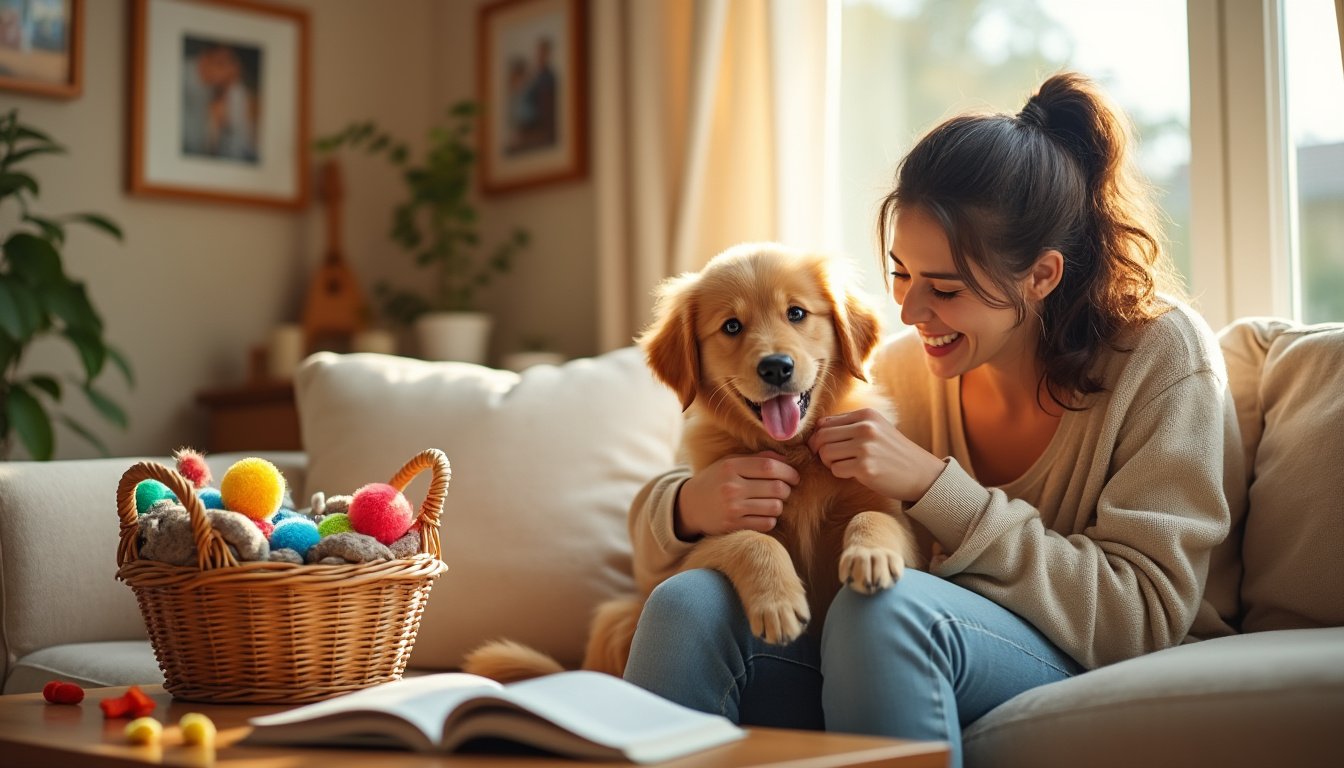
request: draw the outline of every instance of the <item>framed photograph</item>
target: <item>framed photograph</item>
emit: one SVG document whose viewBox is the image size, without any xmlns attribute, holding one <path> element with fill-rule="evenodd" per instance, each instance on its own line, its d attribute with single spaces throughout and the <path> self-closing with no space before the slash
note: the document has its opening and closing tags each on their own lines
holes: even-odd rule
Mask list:
<svg viewBox="0 0 1344 768">
<path fill-rule="evenodd" d="M 59 98 L 73 98 L 79 95 L 82 87 L 84 16 L 83 0 L 0 0 L 0 89 Z"/>
<path fill-rule="evenodd" d="M 483 193 L 492 194 L 579 178 L 586 174 L 588 163 L 586 13 L 586 0 L 496 0 L 480 8 L 478 20 L 478 99 L 480 104 L 481 186 Z"/>
<path fill-rule="evenodd" d="M 132 194 L 300 208 L 308 200 L 309 88 L 309 39 L 307 11 L 256 0 L 134 0 L 132 23 L 131 110 L 129 185 Z"/>
</svg>

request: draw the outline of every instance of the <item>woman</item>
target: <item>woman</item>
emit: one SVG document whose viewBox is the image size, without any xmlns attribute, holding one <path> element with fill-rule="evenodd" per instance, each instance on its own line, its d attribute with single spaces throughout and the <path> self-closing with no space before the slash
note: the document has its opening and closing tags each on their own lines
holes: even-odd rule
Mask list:
<svg viewBox="0 0 1344 768">
<path fill-rule="evenodd" d="M 829 470 L 898 500 L 937 543 L 928 572 L 908 571 L 893 588 L 869 597 L 842 588 L 821 630 L 783 648 L 754 639 L 731 586 L 716 572 L 673 573 L 695 538 L 746 528 L 769 531 L 798 475 L 774 456 L 728 457 L 694 476 L 677 470 L 652 481 L 635 501 L 631 518 L 637 577 L 643 585 L 657 584 L 641 618 L 625 677 L 671 699 L 748 724 L 804 727 L 949 741 L 960 765 L 960 730 L 1017 693 L 1100 666 L 1180 643 L 1189 635 L 1230 632 L 1203 594 L 1210 560 L 1241 500 L 1224 490 L 1224 472 L 1240 472 L 1241 452 L 1218 345 L 1206 323 L 1167 292 L 1175 286 L 1158 240 L 1153 205 L 1130 165 L 1127 124 L 1090 80 L 1069 72 L 1047 79 L 1018 115 L 962 115 L 935 127 L 904 159 L 877 221 L 903 322 L 913 328 L 881 349 L 873 372 L 896 401 L 898 427 L 866 410 L 821 421 L 809 444 Z"/>
</svg>

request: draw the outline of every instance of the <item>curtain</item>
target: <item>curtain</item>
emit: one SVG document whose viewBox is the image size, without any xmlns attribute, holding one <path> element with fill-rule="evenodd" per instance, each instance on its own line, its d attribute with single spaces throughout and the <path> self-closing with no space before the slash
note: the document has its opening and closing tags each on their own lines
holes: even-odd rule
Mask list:
<svg viewBox="0 0 1344 768">
<path fill-rule="evenodd" d="M 830 3 L 803 0 L 593 0 L 592 13 L 594 180 L 597 215 L 599 345 L 604 350 L 628 345 L 651 318 L 653 289 L 663 277 L 700 268 L 716 253 L 738 241 L 781 240 L 805 247 L 820 247 L 829 227 L 823 171 L 828 161 L 826 74 L 830 59 L 827 36 Z"/>
</svg>

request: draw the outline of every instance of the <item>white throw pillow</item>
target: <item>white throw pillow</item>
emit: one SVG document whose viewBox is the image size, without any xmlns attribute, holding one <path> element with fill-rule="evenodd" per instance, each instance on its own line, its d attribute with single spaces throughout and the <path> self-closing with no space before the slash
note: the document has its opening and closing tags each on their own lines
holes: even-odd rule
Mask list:
<svg viewBox="0 0 1344 768">
<path fill-rule="evenodd" d="M 410 663 L 417 668 L 459 667 L 464 654 L 486 639 L 513 638 L 549 653 L 569 667 L 581 661 L 591 610 L 608 597 L 634 592 L 626 518 L 632 498 L 647 481 L 674 465 L 682 415 L 676 396 L 652 377 L 638 348 L 629 347 L 602 355 L 515 373 L 463 363 L 429 362 L 385 355 L 320 353 L 305 360 L 295 379 L 303 443 L 310 459 L 306 488 L 331 494 L 349 493 L 367 482 L 386 482 L 406 461 L 425 448 L 439 448 L 449 457 L 452 473 L 441 524 L 442 557 L 449 567 L 433 588 Z M 429 483 L 426 471 L 406 489 L 417 510 Z"/>
</svg>

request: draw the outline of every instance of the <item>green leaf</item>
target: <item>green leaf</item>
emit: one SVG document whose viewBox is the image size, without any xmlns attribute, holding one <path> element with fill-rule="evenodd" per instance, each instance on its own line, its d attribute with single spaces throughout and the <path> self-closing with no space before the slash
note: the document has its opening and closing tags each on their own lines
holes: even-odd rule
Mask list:
<svg viewBox="0 0 1344 768">
<path fill-rule="evenodd" d="M 135 381 L 133 370 L 128 360 L 120 350 L 108 344 L 105 348 L 108 357 L 121 372 L 128 386 L 134 387 Z"/>
<path fill-rule="evenodd" d="M 86 381 L 91 381 L 97 377 L 103 368 L 107 355 L 107 350 L 100 334 L 81 328 L 66 328 L 63 335 L 74 345 L 80 356 L 86 375 Z"/>
<path fill-rule="evenodd" d="M 10 286 L 10 281 L 0 274 L 0 330 L 13 339 L 25 338 L 24 329 L 25 325 L 21 317 L 17 302 Z"/>
<path fill-rule="evenodd" d="M 33 285 L 40 285 L 65 280 L 59 254 L 51 242 L 27 232 L 19 232 L 11 236 L 4 244 L 5 255 L 9 259 L 13 273 Z"/>
<path fill-rule="evenodd" d="M 17 150 L 4 159 L 4 165 L 7 167 L 12 165 L 29 157 L 40 154 L 64 154 L 65 149 L 58 145 L 50 143 L 40 144 L 27 147 L 21 150 Z"/>
<path fill-rule="evenodd" d="M 22 217 L 24 221 L 32 222 L 41 229 L 44 238 L 50 241 L 57 246 L 63 244 L 65 238 L 64 227 L 59 221 L 31 214 L 26 214 Z"/>
<path fill-rule="evenodd" d="M 128 420 L 124 410 L 104 394 L 89 384 L 84 384 L 82 388 L 90 403 L 109 421 L 124 429 L 128 426 Z"/>
<path fill-rule="evenodd" d="M 59 382 L 53 377 L 46 375 L 34 375 L 28 378 L 28 383 L 34 387 L 43 391 L 55 401 L 61 400 L 61 388 Z"/>
<path fill-rule="evenodd" d="M 124 240 L 123 231 L 118 225 L 106 217 L 98 214 L 88 212 L 73 214 L 64 218 L 70 221 L 80 222 L 88 224 L 100 229 L 118 240 Z"/>
<path fill-rule="evenodd" d="M 6 285 L 7 308 L 12 310 L 12 316 L 5 313 L 5 308 L 0 308 L 0 326 L 16 340 L 25 344 L 33 335 L 47 327 L 46 315 L 37 299 L 28 287 L 18 281 L 0 276 L 0 285 Z"/>
<path fill-rule="evenodd" d="M 66 327 L 85 330 L 100 334 L 103 328 L 103 323 L 88 297 L 84 284 L 80 283 L 65 283 L 45 287 L 39 291 L 41 302 L 48 312 L 64 321 Z"/>
<path fill-rule="evenodd" d="M 50 143 L 54 143 L 49 135 L 25 125 L 19 124 L 15 134 L 15 139 L 30 139 Z"/>
<path fill-rule="evenodd" d="M 18 435 L 31 457 L 36 460 L 45 461 L 52 457 L 54 449 L 54 437 L 50 418 L 41 404 L 26 388 L 19 384 L 15 384 L 11 387 L 5 406 L 7 422 Z"/>
<path fill-rule="evenodd" d="M 7 197 L 16 193 L 21 190 L 26 189 L 34 196 L 38 196 L 39 188 L 37 182 L 32 176 L 19 172 L 8 171 L 0 174 L 0 198 Z"/>
<path fill-rule="evenodd" d="M 105 443 L 87 428 L 67 415 L 59 413 L 58 418 L 66 427 L 89 443 L 103 455 L 107 457 L 110 453 Z"/>
</svg>

